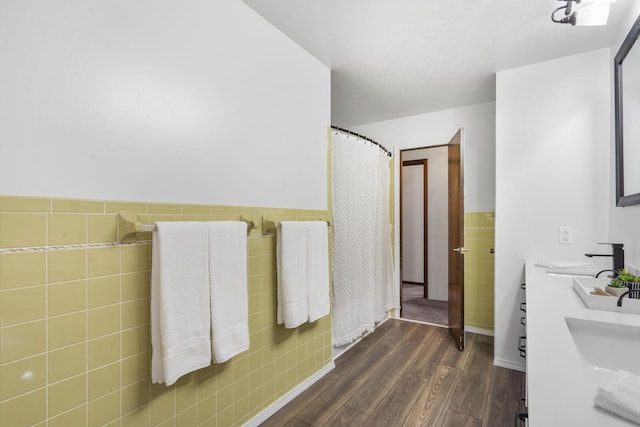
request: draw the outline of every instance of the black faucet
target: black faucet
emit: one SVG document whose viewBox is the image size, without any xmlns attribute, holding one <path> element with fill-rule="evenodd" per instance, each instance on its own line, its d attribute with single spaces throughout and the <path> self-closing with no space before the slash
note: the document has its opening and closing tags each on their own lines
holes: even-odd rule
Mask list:
<svg viewBox="0 0 640 427">
<path fill-rule="evenodd" d="M 624 266 L 625 262 L 624 257 L 624 248 L 622 243 L 598 243 L 601 244 L 607 244 L 612 246 L 613 250 L 613 254 L 585 254 L 585 256 L 590 257 L 613 257 L 613 272 L 619 272 L 624 270 Z M 612 277 L 616 277 L 615 274 L 609 276 Z"/>
<path fill-rule="evenodd" d="M 609 272 L 618 273 L 614 270 L 610 269 L 606 269 L 599 271 L 596 275 L 595 273 L 595 278 L 598 278 L 600 275 L 601 274 L 605 272 Z M 611 276 L 609 277 L 613 277 L 615 276 Z"/>
<path fill-rule="evenodd" d="M 617 302 L 617 306 L 620 307 L 622 306 L 622 302 L 623 298 L 627 295 L 629 295 L 629 298 L 631 298 L 631 293 L 640 293 L 640 289 L 636 289 L 632 290 L 628 290 L 620 295 Z"/>
</svg>

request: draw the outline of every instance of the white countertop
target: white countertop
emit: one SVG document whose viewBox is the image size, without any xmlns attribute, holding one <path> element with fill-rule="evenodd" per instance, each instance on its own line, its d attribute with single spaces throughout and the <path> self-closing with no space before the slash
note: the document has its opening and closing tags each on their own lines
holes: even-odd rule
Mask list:
<svg viewBox="0 0 640 427">
<path fill-rule="evenodd" d="M 564 318 L 569 317 L 613 323 L 640 326 L 640 315 L 587 309 L 572 287 L 573 276 L 546 274 L 547 269 L 535 266 L 534 259 L 526 262 L 527 339 L 526 340 L 526 355 L 529 423 L 530 427 L 575 426 L 613 427 L 637 425 L 604 411 L 593 404 L 593 399 L 599 386 L 607 382 L 613 374 L 613 371 L 597 370 L 585 364 L 579 354 Z"/>
</svg>

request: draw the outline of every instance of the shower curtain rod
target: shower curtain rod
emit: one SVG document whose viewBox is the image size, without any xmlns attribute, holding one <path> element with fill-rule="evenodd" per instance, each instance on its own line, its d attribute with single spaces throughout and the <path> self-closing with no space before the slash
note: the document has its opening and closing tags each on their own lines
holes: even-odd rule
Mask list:
<svg viewBox="0 0 640 427">
<path fill-rule="evenodd" d="M 379 143 L 369 138 L 359 134 L 343 128 L 341 128 L 337 126 L 331 125 L 331 128 L 345 133 L 353 135 L 357 137 L 365 140 L 374 144 L 380 148 L 382 150 L 390 157 L 392 157 L 392 153 Z"/>
</svg>

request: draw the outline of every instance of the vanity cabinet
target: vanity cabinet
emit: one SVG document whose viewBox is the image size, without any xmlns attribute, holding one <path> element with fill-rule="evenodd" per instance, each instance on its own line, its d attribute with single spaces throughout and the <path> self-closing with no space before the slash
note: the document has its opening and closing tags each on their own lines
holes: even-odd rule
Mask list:
<svg viewBox="0 0 640 427">
<path fill-rule="evenodd" d="M 520 356 L 526 360 L 527 354 L 526 342 L 527 336 L 527 320 L 526 283 L 522 283 L 520 286 L 521 290 L 520 312 L 521 314 L 520 321 L 521 333 L 518 340 L 518 349 Z M 528 413 L 526 396 L 523 396 L 520 400 L 520 406 L 515 415 L 514 425 L 517 427 L 528 425 Z M 525 389 L 526 391 L 526 384 Z"/>
<path fill-rule="evenodd" d="M 523 328 L 523 333 L 519 337 L 518 345 L 518 349 L 520 356 L 526 360 L 526 291 L 526 285 L 527 284 L 523 283 L 519 286 L 522 290 L 522 300 L 520 303 L 520 309 L 521 315 L 520 320 L 520 324 Z"/>
<path fill-rule="evenodd" d="M 564 426 L 597 427 L 628 427 L 634 425 L 626 420 L 596 407 L 593 402 L 598 388 L 610 381 L 614 371 L 596 368 L 581 351 L 574 340 L 570 327 L 571 323 L 582 320 L 618 324 L 640 328 L 640 315 L 588 309 L 573 288 L 573 276 L 566 274 L 548 274 L 544 268 L 535 265 L 535 260 L 528 260 L 525 267 L 526 289 L 526 313 L 525 317 L 526 333 L 526 405 L 528 414 L 527 425 L 533 427 Z"/>
</svg>

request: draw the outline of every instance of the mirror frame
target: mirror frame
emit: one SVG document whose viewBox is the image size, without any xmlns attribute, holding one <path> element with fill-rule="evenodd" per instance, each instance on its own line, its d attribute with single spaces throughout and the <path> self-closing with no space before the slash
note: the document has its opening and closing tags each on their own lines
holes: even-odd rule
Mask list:
<svg viewBox="0 0 640 427">
<path fill-rule="evenodd" d="M 621 207 L 638 204 L 640 204 L 640 193 L 630 194 L 624 195 L 624 177 L 623 124 L 623 110 L 622 87 L 623 82 L 622 69 L 623 62 L 625 58 L 631 50 L 634 44 L 640 35 L 640 15 L 636 20 L 626 37 L 614 59 L 614 68 L 615 122 L 615 142 L 616 164 L 616 206 Z M 633 142 L 640 144 L 640 141 Z M 640 49 L 640 46 L 636 48 Z"/>
</svg>

